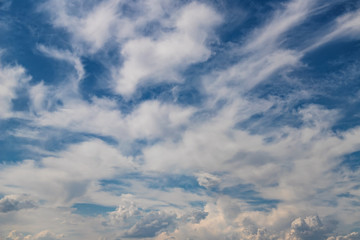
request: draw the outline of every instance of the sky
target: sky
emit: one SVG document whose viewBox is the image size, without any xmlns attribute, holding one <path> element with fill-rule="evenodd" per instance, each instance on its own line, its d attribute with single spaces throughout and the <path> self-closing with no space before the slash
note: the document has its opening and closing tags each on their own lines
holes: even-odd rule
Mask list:
<svg viewBox="0 0 360 240">
<path fill-rule="evenodd" d="M 0 0 L 0 240 L 52 240 L 56 239 L 123 240 L 127 239 L 186 240 L 360 240 L 360 1 L 356 0 L 135 0 Z"/>
</svg>

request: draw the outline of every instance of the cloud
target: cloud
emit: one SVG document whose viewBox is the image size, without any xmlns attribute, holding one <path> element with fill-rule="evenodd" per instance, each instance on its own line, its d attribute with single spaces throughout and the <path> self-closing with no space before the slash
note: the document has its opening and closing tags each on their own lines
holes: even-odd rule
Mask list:
<svg viewBox="0 0 360 240">
<path fill-rule="evenodd" d="M 53 240 L 64 239 L 64 236 L 60 234 L 54 234 L 53 232 L 46 230 L 40 232 L 33 236 L 31 235 L 25 235 L 14 230 L 10 232 L 7 237 L 6 240 Z"/>
<path fill-rule="evenodd" d="M 126 231 L 124 235 L 125 237 L 138 238 L 143 238 L 154 237 L 160 233 L 166 231 L 173 231 L 176 225 L 176 215 L 174 214 L 170 214 L 162 212 L 151 212 L 144 215 L 137 223 L 128 230 Z"/>
<path fill-rule="evenodd" d="M 50 17 L 55 27 L 64 28 L 71 33 L 74 39 L 75 43 L 85 43 L 85 46 L 89 49 L 86 51 L 94 52 L 98 51 L 109 39 L 112 35 L 113 28 L 115 28 L 117 24 L 122 23 L 117 21 L 118 12 L 117 10 L 121 1 L 117 0 L 110 0 L 99 3 L 89 8 L 84 8 L 84 2 L 78 0 L 71 3 L 57 0 L 51 0 L 44 3 L 40 9 L 51 13 Z M 85 48 L 81 49 L 85 51 Z"/>
<path fill-rule="evenodd" d="M 129 200 L 124 200 L 118 207 L 114 212 L 109 213 L 109 216 L 110 220 L 113 224 L 117 224 L 124 225 L 128 223 L 126 222 L 132 222 L 142 215 L 143 214 L 141 210 L 135 204 L 135 203 Z"/>
<path fill-rule="evenodd" d="M 0 211 L 1 213 L 5 213 L 13 211 L 18 211 L 22 209 L 27 209 L 36 208 L 37 204 L 35 202 L 24 195 L 7 195 L 0 199 Z"/>
<path fill-rule="evenodd" d="M 113 212 L 109 213 L 110 222 L 114 225 L 122 228 L 126 227 L 123 236 L 130 238 L 145 238 L 154 237 L 162 232 L 169 231 L 173 231 L 178 224 L 177 215 L 173 213 L 169 213 L 164 211 L 150 210 L 143 209 L 136 206 L 134 202 L 124 199 L 119 207 Z"/>
<path fill-rule="evenodd" d="M 11 186 L 5 187 L 2 191 L 27 193 L 54 205 L 67 203 L 71 203 L 74 199 L 78 199 L 87 195 L 89 189 L 95 188 L 97 181 L 106 178 L 110 178 L 117 174 L 135 168 L 130 158 L 126 158 L 115 148 L 99 140 L 93 140 L 72 145 L 70 147 L 51 156 L 43 158 L 39 161 L 27 160 L 17 165 L 10 165 L 1 169 L 0 183 L 4 186 L 6 182 L 12 182 Z M 11 203 L 10 199 L 4 199 L 4 203 Z M 10 206 L 17 207 L 16 202 Z M 33 179 L 34 173 L 37 177 Z M 22 206 L 20 201 L 19 206 Z"/>
<path fill-rule="evenodd" d="M 311 7 L 317 2 L 315 1 L 305 0 L 293 0 L 284 4 L 284 8 L 277 10 L 270 20 L 266 21 L 267 22 L 264 26 L 259 29 L 257 29 L 253 32 L 253 36 L 249 37 L 248 44 L 246 44 L 244 48 L 246 51 L 263 50 L 267 48 L 270 48 L 275 45 L 276 46 L 284 40 L 280 38 L 285 33 L 301 23 L 306 20 L 311 11 Z"/>
<path fill-rule="evenodd" d="M 12 66 L 8 65 L 4 65 L 0 63 L 0 108 L 1 106 L 0 118 L 8 118 L 12 117 L 16 115 L 12 108 L 12 101 L 18 97 L 17 90 L 25 87 L 31 78 L 27 75 L 25 70 L 23 67 L 16 65 Z"/>
<path fill-rule="evenodd" d="M 211 51 L 207 46 L 207 42 L 212 29 L 221 22 L 221 18 L 217 13 L 206 5 L 193 2 L 182 8 L 179 13 L 175 14 L 177 16 L 172 27 L 174 30 L 162 33 L 159 38 L 153 39 L 149 37 L 141 38 L 136 38 L 125 43 L 121 51 L 125 60 L 121 69 L 119 70 L 116 82 L 116 91 L 125 96 L 130 96 L 136 89 L 138 85 L 145 81 L 158 82 L 181 82 L 182 80 L 176 72 L 194 63 L 206 61 L 211 56 Z"/>
<path fill-rule="evenodd" d="M 292 240 L 306 240 L 325 239 L 327 234 L 332 230 L 323 225 L 319 217 L 317 216 L 312 216 L 301 219 L 303 218 L 298 218 L 294 220 L 291 224 L 291 228 L 290 233 L 287 239 Z"/>
<path fill-rule="evenodd" d="M 217 186 L 221 180 L 220 178 L 214 175 L 208 173 L 202 172 L 197 174 L 197 179 L 200 186 L 202 186 L 206 188 L 212 188 Z"/>
<path fill-rule="evenodd" d="M 331 27 L 330 26 L 327 33 L 322 35 L 314 44 L 308 47 L 305 51 L 305 52 L 310 51 L 332 41 L 347 38 L 353 39 L 357 39 L 360 32 L 360 13 L 359 9 L 354 11 L 348 12 L 345 14 L 339 17 L 337 17 Z"/>
<path fill-rule="evenodd" d="M 332 237 L 334 236 L 328 238 L 327 240 L 359 240 L 360 238 L 360 234 L 358 232 L 354 232 L 347 235 L 343 236 Z"/>
<path fill-rule="evenodd" d="M 289 33 L 296 31 L 314 19 L 321 1 L 295 0 L 282 3 L 273 12 L 249 13 L 249 21 L 239 25 L 242 29 L 231 34 L 216 27 L 228 20 L 216 3 L 211 6 L 207 2 L 154 0 L 124 1 L 120 0 L 88 1 L 79 0 L 71 1 L 47 0 L 41 8 L 50 15 L 41 15 L 41 19 L 52 24 L 53 35 L 62 34 L 68 47 L 39 37 L 33 47 L 48 57 L 48 61 L 64 62 L 73 68 L 60 82 L 36 79 L 33 85 L 24 68 L 17 65 L 0 65 L 0 117 L 7 136 L 1 138 L 1 146 L 27 147 L 42 154 L 32 158 L 24 153 L 23 161 L 4 163 L 0 168 L 0 188 L 5 197 L 0 200 L 0 212 L 8 217 L 0 222 L 2 233 L 14 229 L 30 235 L 11 232 L 8 239 L 56 239 L 62 236 L 40 229 L 50 229 L 72 239 L 115 238 L 194 239 L 246 239 L 257 240 L 274 239 L 297 240 L 324 239 L 333 240 L 358 239 L 358 233 L 345 234 L 355 229 L 360 213 L 357 209 L 359 170 L 356 166 L 351 169 L 343 164 L 345 156 L 359 151 L 360 128 L 355 123 L 348 129 L 334 130 L 334 126 L 344 117 L 342 110 L 306 90 L 310 81 L 320 81 L 317 75 L 305 74 L 309 68 L 317 69 L 318 65 L 306 66 L 302 63 L 307 50 L 302 50 L 302 44 Z M 341 38 L 356 39 L 358 31 L 358 11 L 352 11 L 330 21 L 331 15 L 321 20 L 335 24 L 323 30 L 321 37 L 306 39 L 316 47 Z M 148 97 L 147 86 L 167 83 L 189 95 L 188 88 L 193 88 L 200 103 L 195 106 L 184 106 L 158 96 L 169 90 L 157 89 Z M 96 216 L 81 216 L 72 207 L 79 203 L 95 206 L 119 206 L 114 212 Z M 90 75 L 96 73 L 91 64 L 104 66 L 111 74 L 112 86 L 105 82 L 99 82 L 103 91 L 96 90 Z M 21 118 L 13 109 L 13 102 L 19 97 L 26 98 L 29 111 L 21 111 Z M 139 88 L 144 95 L 131 98 Z M 33 211 L 31 217 L 22 213 L 27 209 Z M 344 86 L 351 80 L 343 75 Z M 333 223 L 324 220 L 335 215 Z M 344 236 L 335 234 L 338 228 Z M 354 76 L 351 87 L 357 84 Z M 21 95 L 18 89 L 24 89 L 25 94 Z M 289 41 L 297 46 L 289 48 Z M 54 133 L 57 142 L 51 142 Z M 81 91 L 91 98 L 85 99 Z"/>
<path fill-rule="evenodd" d="M 177 105 L 166 103 L 162 103 L 156 100 L 150 101 L 145 101 L 140 104 L 128 115 L 124 115 L 117 107 L 116 102 L 110 99 L 104 99 L 94 98 L 92 105 L 83 101 L 67 101 L 63 107 L 59 107 L 57 111 L 49 112 L 43 112 L 37 119 L 37 125 L 42 126 L 48 126 L 67 129 L 77 132 L 87 132 L 105 136 L 110 136 L 121 141 L 131 141 L 137 139 L 155 139 L 162 136 L 167 136 L 176 135 L 176 130 L 186 125 L 189 121 L 195 109 L 191 107 L 182 107 Z"/>
</svg>

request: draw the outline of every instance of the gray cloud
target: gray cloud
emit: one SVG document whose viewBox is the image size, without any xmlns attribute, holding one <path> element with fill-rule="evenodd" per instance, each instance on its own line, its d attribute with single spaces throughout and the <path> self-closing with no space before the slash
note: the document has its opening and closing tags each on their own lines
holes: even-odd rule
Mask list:
<svg viewBox="0 0 360 240">
<path fill-rule="evenodd" d="M 347 235 L 343 236 L 332 237 L 334 236 L 328 238 L 327 240 L 360 240 L 360 234 L 358 232 L 354 232 Z"/>
<path fill-rule="evenodd" d="M 176 214 L 167 213 L 163 212 L 150 212 L 142 218 L 132 227 L 125 233 L 125 237 L 137 238 L 141 238 L 154 237 L 161 232 L 168 231 L 173 231 L 176 227 L 177 223 L 176 218 Z"/>
<path fill-rule="evenodd" d="M 35 208 L 36 207 L 36 203 L 32 200 L 29 199 L 25 196 L 8 195 L 0 199 L 0 212 L 5 213 L 13 211 L 17 211 L 23 209 Z"/>
</svg>

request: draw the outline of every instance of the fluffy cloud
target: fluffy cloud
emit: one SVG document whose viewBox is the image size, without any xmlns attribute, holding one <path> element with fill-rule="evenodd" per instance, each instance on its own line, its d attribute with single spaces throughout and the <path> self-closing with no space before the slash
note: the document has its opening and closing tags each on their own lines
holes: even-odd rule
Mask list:
<svg viewBox="0 0 360 240">
<path fill-rule="evenodd" d="M 169 214 L 162 212 L 151 212 L 149 213 L 148 213 L 144 216 L 133 226 L 128 230 L 126 232 L 124 236 L 126 237 L 139 238 L 144 238 L 153 237 L 164 231 L 173 231 L 176 225 L 175 224 L 176 215 L 174 214 Z"/>
<path fill-rule="evenodd" d="M 169 231 L 173 231 L 177 225 L 177 215 L 173 213 L 164 212 L 164 211 L 151 210 L 147 210 L 139 208 L 132 202 L 128 200 L 124 200 L 122 204 L 118 207 L 116 211 L 109 213 L 110 222 L 115 225 L 118 225 L 123 228 L 127 227 L 123 234 L 124 237 L 135 238 L 145 238 L 154 237 L 162 232 Z"/>
<path fill-rule="evenodd" d="M 220 16 L 208 6 L 194 2 L 181 9 L 173 27 L 175 30 L 168 33 L 163 33 L 158 39 L 144 38 L 140 38 L 129 41 L 125 44 L 122 50 L 122 54 L 125 59 L 123 66 L 119 72 L 116 89 L 118 93 L 128 96 L 134 92 L 138 84 L 142 81 L 152 79 L 153 82 L 165 81 L 170 82 L 177 82 L 182 81 L 176 72 L 191 64 L 204 61 L 210 57 L 211 51 L 207 46 L 207 39 L 212 28 L 220 23 Z"/>
<path fill-rule="evenodd" d="M 360 238 L 360 234 L 358 232 L 354 232 L 347 235 L 343 236 L 332 237 L 330 237 L 326 240 L 359 240 Z"/>
<path fill-rule="evenodd" d="M 291 228 L 290 233 L 287 239 L 292 240 L 304 240 L 321 239 L 325 239 L 325 237 L 329 232 L 332 229 L 327 229 L 327 227 L 323 225 L 321 221 L 318 216 L 311 216 L 309 217 L 304 218 L 306 219 L 299 218 L 295 219 L 291 224 Z"/>
<path fill-rule="evenodd" d="M 46 230 L 40 232 L 33 236 L 31 235 L 25 235 L 14 230 L 15 231 L 11 231 L 7 237 L 6 240 L 53 240 L 64 239 L 64 236 L 60 234 L 55 234 L 50 231 Z"/>
</svg>

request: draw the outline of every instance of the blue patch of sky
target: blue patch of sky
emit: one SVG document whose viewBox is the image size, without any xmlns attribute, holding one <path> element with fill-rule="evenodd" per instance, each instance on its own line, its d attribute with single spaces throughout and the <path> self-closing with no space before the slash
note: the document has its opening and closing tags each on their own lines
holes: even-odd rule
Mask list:
<svg viewBox="0 0 360 240">
<path fill-rule="evenodd" d="M 282 201 L 275 199 L 268 199 L 261 197 L 260 193 L 254 190 L 254 186 L 250 184 L 239 184 L 231 187 L 227 187 L 221 190 L 221 194 L 227 195 L 233 198 L 235 198 L 243 200 L 247 203 L 251 205 L 258 210 L 266 211 L 270 211 L 272 208 L 276 208 L 277 204 L 278 204 Z"/>
<path fill-rule="evenodd" d="M 356 152 L 351 153 L 344 156 L 343 155 L 343 160 L 340 165 L 340 166 L 348 168 L 349 170 L 356 171 L 360 168 L 360 151 L 356 151 Z"/>
<path fill-rule="evenodd" d="M 105 142 L 110 145 L 116 145 L 117 141 L 114 139 L 110 137 L 97 135 L 95 134 L 83 133 L 79 133 L 68 131 L 62 129 L 46 128 L 48 129 L 43 129 L 45 132 L 50 133 L 47 137 L 48 137 L 41 147 L 48 151 L 60 151 L 67 148 L 70 145 L 74 144 L 79 143 L 93 139 L 99 139 Z"/>
<path fill-rule="evenodd" d="M 12 110 L 16 112 L 17 111 L 28 111 L 29 109 L 29 98 L 27 89 L 22 88 L 17 90 L 16 89 L 16 94 L 17 98 L 11 100 Z"/>
<path fill-rule="evenodd" d="M 224 15 L 226 24 L 221 25 L 218 29 L 219 36 L 222 43 L 232 42 L 237 43 L 243 42 L 245 37 L 256 27 L 266 22 L 268 17 L 269 17 L 269 13 L 273 12 L 277 7 L 278 3 L 285 1 L 280 0 L 264 1 L 256 0 L 234 1 L 229 1 L 213 0 L 212 2 L 214 7 L 220 11 Z"/>
<path fill-rule="evenodd" d="M 57 152 L 65 149 L 70 145 L 93 139 L 99 139 L 110 145 L 116 145 L 117 141 L 110 137 L 95 135 L 96 134 L 79 133 L 47 127 L 41 128 L 22 128 L 27 125 L 27 121 L 14 119 L 0 120 L 0 130 L 4 131 L 5 135 L 0 139 L 0 162 L 15 162 L 30 158 L 36 161 L 47 154 L 36 151 L 42 149 L 45 151 L 53 151 Z M 33 138 L 31 137 L 23 137 L 15 135 L 17 131 L 24 131 L 33 130 L 37 132 L 38 137 Z"/>
<path fill-rule="evenodd" d="M 77 203 L 72 206 L 73 210 L 74 208 L 73 213 L 78 214 L 84 216 L 90 216 L 92 217 L 100 215 L 104 215 L 109 212 L 115 211 L 117 207 L 113 206 L 105 206 L 96 204 L 86 203 Z"/>
<path fill-rule="evenodd" d="M 106 84 L 108 80 L 107 77 L 108 73 L 106 67 L 100 62 L 93 57 L 82 57 L 81 61 L 84 67 L 86 74 L 85 78 L 80 82 L 79 87 L 81 93 L 84 99 L 90 101 L 93 96 L 102 97 L 108 97 L 111 93 L 109 88 L 109 84 Z"/>
<path fill-rule="evenodd" d="M 189 202 L 190 206 L 197 208 L 204 208 L 206 204 L 206 202 L 204 201 L 191 201 Z"/>
<path fill-rule="evenodd" d="M 335 196 L 339 197 L 344 198 L 353 198 L 357 196 L 352 194 L 351 194 L 348 192 L 344 193 L 338 194 Z"/>
<path fill-rule="evenodd" d="M 332 130 L 346 130 L 360 124 L 359 117 L 356 110 L 360 104 L 359 94 L 360 88 L 360 71 L 357 70 L 358 63 L 357 58 L 360 52 L 358 42 L 338 42 L 326 45 L 311 53 L 305 56 L 303 60 L 306 66 L 293 71 L 287 74 L 285 79 L 282 74 L 276 74 L 267 80 L 261 83 L 249 92 L 248 96 L 252 97 L 268 99 L 275 97 L 284 100 L 291 95 L 304 90 L 312 94 L 311 98 L 303 98 L 300 96 L 295 102 L 288 102 L 286 106 L 280 111 L 275 106 L 267 111 L 262 113 L 253 115 L 248 119 L 237 124 L 237 127 L 248 130 L 253 133 L 275 129 L 280 126 L 288 125 L 294 127 L 301 127 L 302 121 L 295 110 L 303 108 L 310 104 L 317 104 L 329 109 L 336 109 L 340 111 L 341 117 L 334 126 Z"/>
<path fill-rule="evenodd" d="M 279 109 L 276 109 L 276 107 L 272 107 L 267 111 L 262 113 L 258 113 L 253 115 L 249 118 L 236 124 L 235 129 L 245 130 L 252 134 L 255 134 L 271 132 L 285 126 L 295 127 L 296 128 L 300 127 L 303 123 L 302 119 L 299 116 L 295 111 L 288 109 L 283 109 L 279 113 Z"/>
<path fill-rule="evenodd" d="M 156 189 L 160 189 L 165 191 L 170 189 L 173 188 L 180 188 L 184 190 L 184 191 L 193 192 L 199 192 L 199 190 L 204 189 L 198 183 L 197 179 L 193 176 L 185 175 L 165 175 L 165 176 L 147 179 L 147 186 L 150 188 Z"/>
<path fill-rule="evenodd" d="M 284 34 L 282 45 L 290 49 L 303 49 L 308 46 L 312 44 L 314 40 L 321 38 L 330 29 L 334 26 L 334 19 L 350 11 L 355 9 L 354 5 L 354 1 L 335 1 L 331 3 L 322 2 L 324 3 L 317 4 L 313 11 L 309 15 L 302 24 L 299 25 L 286 32 L 285 36 Z"/>
<path fill-rule="evenodd" d="M 131 186 L 133 181 L 139 181 L 144 183 L 148 188 L 152 189 L 156 189 L 164 191 L 169 191 L 174 188 L 179 188 L 185 191 L 197 193 L 201 191 L 205 190 L 205 188 L 199 185 L 197 180 L 194 176 L 186 175 L 173 174 L 156 176 L 146 175 L 142 174 L 138 172 L 131 172 L 133 173 L 128 173 L 118 176 L 113 179 L 104 179 L 100 181 L 103 190 L 107 191 L 111 191 L 115 190 L 124 191 L 126 188 L 128 191 Z"/>
<path fill-rule="evenodd" d="M 31 139 L 23 138 L 19 138 L 12 135 L 12 131 L 18 128 L 20 128 L 25 124 L 27 124 L 27 121 L 19 119 L 7 119 L 3 120 L 0 120 L 0 131 L 2 132 L 2 136 L 0 138 L 0 163 L 11 162 L 15 162 L 25 159 L 23 158 L 28 158 L 33 155 L 30 150 L 23 145 L 32 145 L 35 141 Z"/>
<path fill-rule="evenodd" d="M 5 63 L 18 64 L 25 67 L 27 71 L 32 77 L 32 82 L 38 82 L 43 80 L 47 82 L 54 82 L 63 76 L 59 70 L 59 63 L 55 61 L 51 61 L 36 49 L 38 44 L 49 45 L 61 49 L 69 49 L 68 35 L 63 29 L 54 29 L 49 23 L 43 14 L 36 11 L 35 1 L 22 1 L 18 0 L 12 2 L 10 9 L 2 12 L 3 16 L 1 18 L 9 27 L 1 29 L 0 48 L 5 49 L 3 60 Z"/>
</svg>

